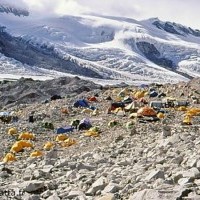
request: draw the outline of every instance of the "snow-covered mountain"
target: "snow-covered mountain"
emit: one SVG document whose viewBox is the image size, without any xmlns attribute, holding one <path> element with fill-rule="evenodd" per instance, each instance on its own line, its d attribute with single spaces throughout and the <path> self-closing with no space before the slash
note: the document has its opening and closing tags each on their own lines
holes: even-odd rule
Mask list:
<svg viewBox="0 0 200 200">
<path fill-rule="evenodd" d="M 174 23 L 168 22 L 163 22 L 156 18 L 140 21 L 127 18 L 94 15 L 68 16 L 37 19 L 27 15 L 19 17 L 4 11 L 0 15 L 0 74 L 4 77 L 18 76 L 36 76 L 49 78 L 58 76 L 71 75 L 77 75 L 86 78 L 104 81 L 105 83 L 114 81 L 125 82 L 175 82 L 183 80 L 187 80 L 192 77 L 200 77 L 200 31 Z"/>
</svg>

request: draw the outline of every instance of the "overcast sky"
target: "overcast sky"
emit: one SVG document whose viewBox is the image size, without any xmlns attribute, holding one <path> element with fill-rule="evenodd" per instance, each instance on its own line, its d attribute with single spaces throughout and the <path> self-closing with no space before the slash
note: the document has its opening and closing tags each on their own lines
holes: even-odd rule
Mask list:
<svg viewBox="0 0 200 200">
<path fill-rule="evenodd" d="M 38 15 L 42 13 L 46 15 L 58 14 L 62 15 L 63 14 L 73 15 L 90 12 L 100 14 L 129 17 L 140 20 L 154 17 L 157 17 L 162 20 L 176 22 L 193 28 L 200 29 L 200 0 L 11 0 L 0 0 L 0 2 L 14 2 L 18 5 L 26 5 L 29 9 L 31 11 Z"/>
</svg>

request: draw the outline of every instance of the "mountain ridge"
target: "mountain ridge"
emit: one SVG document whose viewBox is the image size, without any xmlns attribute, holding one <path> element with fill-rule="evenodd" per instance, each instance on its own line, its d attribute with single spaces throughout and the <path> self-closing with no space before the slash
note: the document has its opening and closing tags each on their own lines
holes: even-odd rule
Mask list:
<svg viewBox="0 0 200 200">
<path fill-rule="evenodd" d="M 139 21 L 133 19 L 108 16 L 95 16 L 91 15 L 69 16 L 47 18 L 40 21 L 34 20 L 29 17 L 16 19 L 4 17 L 0 20 L 0 24 L 9 35 L 18 39 L 27 45 L 31 45 L 38 53 L 38 55 L 42 53 L 47 54 L 49 49 L 53 50 L 55 54 L 49 57 L 48 59 L 52 60 L 56 54 L 61 60 L 54 66 L 49 67 L 47 59 L 45 58 L 45 68 L 39 60 L 36 64 L 24 63 L 40 69 L 53 70 L 68 74 L 75 70 L 75 75 L 98 78 L 105 80 L 136 81 L 162 82 L 163 80 L 167 82 L 175 82 L 183 80 L 187 81 L 189 79 L 200 76 L 200 38 L 194 35 L 199 33 L 197 31 L 175 23 L 171 23 L 177 29 L 181 27 L 187 34 L 183 35 L 175 33 L 170 33 L 168 29 L 164 31 L 165 24 L 170 22 L 162 22 L 157 18 L 147 20 Z M 78 67 L 78 74 L 76 68 L 71 67 L 71 71 L 64 69 L 67 67 L 57 67 L 62 59 L 66 60 L 68 59 Z M 14 55 L 9 58 L 15 59 L 13 61 L 21 62 L 18 66 L 19 73 L 22 73 L 19 66 L 23 66 L 22 58 L 18 59 Z M 1 50 L 5 60 L 10 57 Z M 45 70 L 46 76 L 55 76 Z M 10 71 L 8 66 L 14 65 L 7 62 L 7 70 Z M 159 27 L 156 26 L 154 22 L 159 22 Z M 26 73 L 34 74 L 34 70 Z M 5 67 L 2 67 L 2 74 L 4 71 Z M 93 71 L 97 74 L 94 76 Z M 2 65 L 5 66 L 5 61 Z M 84 72 L 85 67 L 87 72 Z M 70 70 L 70 63 L 68 67 Z"/>
</svg>

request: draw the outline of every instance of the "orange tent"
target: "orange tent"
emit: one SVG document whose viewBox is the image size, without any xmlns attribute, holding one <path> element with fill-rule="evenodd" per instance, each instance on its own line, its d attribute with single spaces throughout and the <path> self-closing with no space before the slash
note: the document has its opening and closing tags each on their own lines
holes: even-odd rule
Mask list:
<svg viewBox="0 0 200 200">
<path fill-rule="evenodd" d="M 137 111 L 137 115 L 140 116 L 155 116 L 158 114 L 156 112 L 153 108 L 146 106 L 141 108 Z"/>
<path fill-rule="evenodd" d="M 94 96 L 92 97 L 88 97 L 88 100 L 92 102 L 97 101 L 96 97 Z"/>
</svg>

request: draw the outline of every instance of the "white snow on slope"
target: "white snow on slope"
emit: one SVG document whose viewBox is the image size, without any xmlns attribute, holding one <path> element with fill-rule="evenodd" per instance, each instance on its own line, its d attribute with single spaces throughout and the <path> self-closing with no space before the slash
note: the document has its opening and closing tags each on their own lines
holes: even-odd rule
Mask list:
<svg viewBox="0 0 200 200">
<path fill-rule="evenodd" d="M 179 71 L 186 73 L 192 76 L 200 76 L 200 37 L 188 36 L 186 37 L 168 33 L 153 26 L 151 20 L 139 21 L 123 18 L 100 16 L 67 16 L 58 18 L 36 19 L 30 17 L 16 17 L 9 14 L 7 15 L 0 13 L 0 26 L 6 26 L 7 30 L 11 35 L 21 37 L 37 46 L 44 44 L 54 47 L 58 53 L 64 57 L 71 57 L 78 63 L 85 65 L 89 68 L 95 69 L 109 79 L 115 79 L 119 81 L 132 82 L 172 82 L 185 81 L 188 79 L 181 75 L 157 65 L 146 59 L 136 47 L 136 42 L 145 41 L 154 45 L 164 57 L 170 59 L 179 67 Z M 0 60 L 1 65 L 0 68 L 1 75 L 6 73 L 22 75 L 54 77 L 66 75 L 65 73 L 55 72 L 48 70 L 42 70 L 35 67 L 25 66 L 21 63 L 7 59 L 9 67 L 6 66 L 5 61 Z"/>
</svg>

